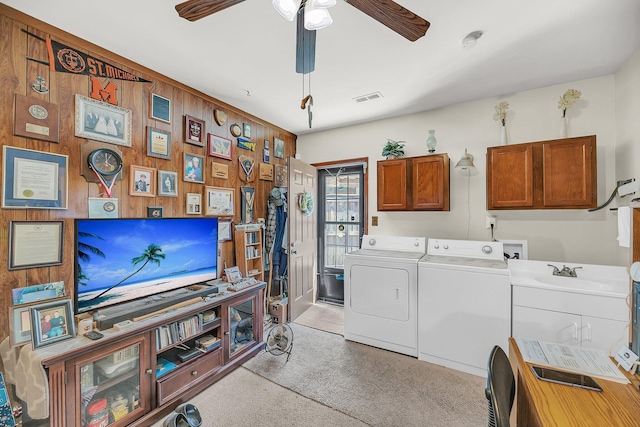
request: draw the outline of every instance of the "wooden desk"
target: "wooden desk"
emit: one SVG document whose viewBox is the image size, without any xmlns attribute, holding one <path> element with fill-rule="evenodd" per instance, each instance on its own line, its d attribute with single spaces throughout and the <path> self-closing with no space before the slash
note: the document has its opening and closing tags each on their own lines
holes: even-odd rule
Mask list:
<svg viewBox="0 0 640 427">
<path fill-rule="evenodd" d="M 517 427 L 548 427 L 552 426 L 565 427 L 578 426 L 582 427 L 625 426 L 640 426 L 640 392 L 637 387 L 640 382 L 635 376 L 627 375 L 633 384 L 626 384 L 595 378 L 604 391 L 597 392 L 553 383 L 536 379 L 530 367 L 532 365 L 524 360 L 514 339 L 510 338 L 509 357 L 516 376 L 517 391 L 516 395 Z"/>
</svg>

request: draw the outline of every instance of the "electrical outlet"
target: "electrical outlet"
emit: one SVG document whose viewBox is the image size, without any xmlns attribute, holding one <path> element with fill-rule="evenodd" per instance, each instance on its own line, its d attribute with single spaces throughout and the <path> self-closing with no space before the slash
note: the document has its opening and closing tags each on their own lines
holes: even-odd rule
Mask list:
<svg viewBox="0 0 640 427">
<path fill-rule="evenodd" d="M 378 216 L 372 216 L 372 226 L 378 226 Z"/>
<path fill-rule="evenodd" d="M 497 218 L 494 216 L 487 216 L 486 219 L 486 229 L 491 229 L 492 224 L 493 226 L 493 230 L 497 229 Z"/>
</svg>

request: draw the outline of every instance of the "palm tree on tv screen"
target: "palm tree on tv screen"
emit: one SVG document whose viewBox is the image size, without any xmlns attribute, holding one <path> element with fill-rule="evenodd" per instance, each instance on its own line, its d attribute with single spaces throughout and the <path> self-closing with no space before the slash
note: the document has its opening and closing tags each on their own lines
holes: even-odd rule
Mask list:
<svg viewBox="0 0 640 427">
<path fill-rule="evenodd" d="M 160 260 L 165 259 L 166 255 L 162 253 L 162 248 L 159 246 L 154 244 L 150 244 L 144 251 L 142 255 L 133 258 L 131 261 L 134 267 L 138 264 L 143 263 L 138 269 L 120 281 L 102 292 L 93 298 L 92 299 L 98 298 L 124 282 L 139 272 L 150 262 L 155 264 L 160 265 Z"/>
<path fill-rule="evenodd" d="M 91 260 L 91 254 L 105 258 L 105 254 L 98 248 L 89 244 L 84 241 L 79 240 L 77 248 L 77 255 L 78 259 L 87 262 Z M 82 270 L 81 264 L 78 261 L 77 267 L 77 271 L 78 283 L 85 286 L 87 285 L 88 276 L 86 276 Z M 84 238 L 94 238 L 104 240 L 103 238 L 95 234 L 79 231 L 77 236 Z"/>
</svg>

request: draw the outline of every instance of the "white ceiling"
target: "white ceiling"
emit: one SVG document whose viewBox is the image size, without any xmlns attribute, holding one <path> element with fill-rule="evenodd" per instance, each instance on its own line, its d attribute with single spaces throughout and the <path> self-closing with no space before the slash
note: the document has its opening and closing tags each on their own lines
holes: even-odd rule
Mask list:
<svg viewBox="0 0 640 427">
<path fill-rule="evenodd" d="M 178 81 L 291 132 L 302 134 L 437 108 L 442 106 L 614 73 L 640 46 L 640 0 L 395 0 L 400 4 L 429 21 L 432 25 L 424 37 L 415 42 L 410 42 L 343 1 L 330 10 L 334 25 L 317 32 L 316 70 L 306 77 L 295 73 L 295 22 L 285 21 L 273 8 L 270 0 L 249 0 L 195 22 L 180 18 L 175 10 L 176 0 L 3 0 L 6 4 Z M 300 108 L 302 98 L 308 94 L 309 84 L 313 98 L 313 127 L 309 130 L 306 111 Z M 461 41 L 466 34 L 477 30 L 484 32 L 474 49 L 462 50 Z M 379 91 L 383 96 L 379 99 L 356 104 L 354 98 Z"/>
</svg>

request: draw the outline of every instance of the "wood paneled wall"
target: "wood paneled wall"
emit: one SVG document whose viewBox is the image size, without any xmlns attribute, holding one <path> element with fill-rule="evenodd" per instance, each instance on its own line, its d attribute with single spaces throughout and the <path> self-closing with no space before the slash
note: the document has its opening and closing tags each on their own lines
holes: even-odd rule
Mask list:
<svg viewBox="0 0 640 427">
<path fill-rule="evenodd" d="M 205 186 L 236 188 L 236 212 L 233 223 L 240 223 L 240 187 L 247 185 L 255 188 L 255 218 L 265 217 L 268 194 L 275 184 L 271 181 L 259 180 L 257 172 L 265 140 L 270 141 L 271 165 L 286 165 L 286 157 L 295 155 L 295 135 L 232 107 L 173 80 L 49 25 L 0 4 L 0 123 L 0 138 L 2 144 L 68 156 L 68 209 L 60 210 L 38 209 L 1 209 L 0 244 L 5 245 L 0 252 L 0 314 L 0 341 L 9 334 L 8 308 L 11 304 L 11 289 L 63 280 L 68 295 L 73 296 L 74 270 L 73 218 L 88 218 L 88 197 L 107 197 L 98 183 L 89 183 L 81 174 L 81 165 L 87 161 L 81 155 L 81 147 L 88 140 L 76 137 L 74 124 L 75 94 L 89 97 L 91 89 L 89 76 L 51 72 L 48 66 L 26 58 L 48 62 L 46 43 L 26 34 L 25 30 L 42 38 L 50 37 L 77 50 L 105 61 L 152 82 L 144 83 L 104 79 L 100 81 L 105 87 L 110 81 L 116 84 L 118 105 L 132 111 L 132 147 L 100 143 L 101 146 L 116 148 L 123 153 L 124 167 L 121 180 L 114 186 L 112 197 L 119 199 L 119 217 L 147 217 L 147 206 L 162 206 L 165 218 L 186 216 L 186 193 L 204 193 Z M 10 222 L 18 220 L 64 220 L 63 264 L 59 266 L 8 271 L 8 234 Z M 60 139 L 59 144 L 13 136 L 14 99 L 16 93 L 55 104 L 60 107 Z M 129 195 L 130 164 L 178 172 L 178 197 L 137 197 Z M 207 148 L 183 143 L 183 115 L 190 115 L 205 121 L 207 132 L 231 139 L 234 143 L 231 161 L 208 156 Z M 171 132 L 171 160 L 147 157 L 146 133 L 147 125 Z M 206 157 L 204 184 L 183 181 L 183 155 L 185 151 Z M 171 124 L 149 119 L 149 105 L 150 93 L 155 93 L 171 100 Z M 230 135 L 229 126 L 234 123 L 250 123 L 252 142 L 256 142 L 256 152 L 237 148 L 235 138 Z M 248 184 L 240 180 L 239 155 L 253 156 L 256 162 L 254 181 Z M 212 162 L 227 164 L 229 168 L 229 179 L 211 178 Z M 273 157 L 273 141 L 275 136 L 285 141 L 285 159 Z M 38 76 L 45 77 L 50 93 L 40 94 L 30 88 Z M 224 261 L 233 266 L 233 242 L 228 242 L 221 245 Z M 214 109 L 222 109 L 229 117 L 223 126 L 218 126 L 213 117 Z"/>
</svg>

